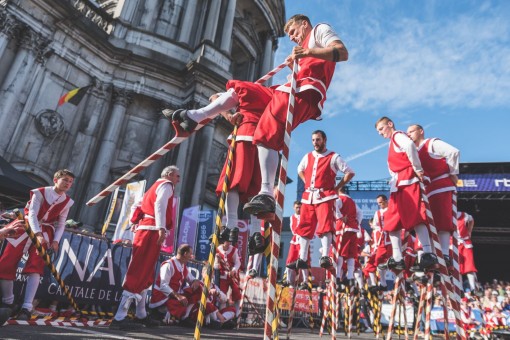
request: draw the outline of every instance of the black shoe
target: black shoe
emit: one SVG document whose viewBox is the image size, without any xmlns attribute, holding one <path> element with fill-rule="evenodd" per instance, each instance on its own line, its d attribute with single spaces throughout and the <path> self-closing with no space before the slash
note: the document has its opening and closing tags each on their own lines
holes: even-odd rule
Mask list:
<svg viewBox="0 0 510 340">
<path fill-rule="evenodd" d="M 250 269 L 247 274 L 249 276 L 252 278 L 255 278 L 259 276 L 258 271 L 255 269 Z"/>
<path fill-rule="evenodd" d="M 229 320 L 223 323 L 221 326 L 222 329 L 235 329 L 233 328 L 237 327 L 237 321 L 234 317 L 234 319 Z"/>
<path fill-rule="evenodd" d="M 297 287 L 298 290 L 305 290 L 309 291 L 310 290 L 308 284 L 305 282 L 301 282 Z"/>
<path fill-rule="evenodd" d="M 238 240 L 239 228 L 235 227 L 231 229 L 230 230 L 228 241 L 232 243 L 232 245 L 237 246 Z"/>
<path fill-rule="evenodd" d="M 419 264 L 420 268 L 424 271 L 431 269 L 433 269 L 433 267 L 437 266 L 438 262 L 437 256 L 435 254 L 431 253 L 423 253 L 420 259 Z"/>
<path fill-rule="evenodd" d="M 484 293 L 482 289 L 481 288 L 477 288 L 477 290 L 476 288 L 474 292 L 475 296 L 476 296 L 480 298 L 484 296 Z"/>
<path fill-rule="evenodd" d="M 0 307 L 0 327 L 9 319 L 13 310 L 11 307 Z"/>
<path fill-rule="evenodd" d="M 255 232 L 250 236 L 248 244 L 248 255 L 253 255 L 261 253 L 263 253 L 265 249 L 265 242 L 264 238 L 261 234 L 260 232 Z"/>
<path fill-rule="evenodd" d="M 178 109 L 173 112 L 171 116 L 173 121 L 177 121 L 181 127 L 181 128 L 187 132 L 193 132 L 198 124 L 197 122 L 192 119 L 188 116 L 187 110 L 183 109 Z M 168 117 L 165 111 L 168 111 L 164 109 L 163 114 L 167 117 Z"/>
<path fill-rule="evenodd" d="M 265 194 L 260 194 L 253 197 L 251 201 L 245 204 L 243 210 L 246 213 L 253 215 L 272 213 L 274 213 L 276 204 L 275 200 L 272 196 Z"/>
<path fill-rule="evenodd" d="M 142 323 L 138 323 L 127 318 L 127 317 L 122 320 L 119 321 L 113 318 L 109 326 L 109 329 L 116 330 L 135 330 L 140 329 L 143 327 Z"/>
<path fill-rule="evenodd" d="M 385 285 L 383 285 L 379 284 L 379 290 L 380 292 L 384 292 L 388 290 L 388 287 Z"/>
<path fill-rule="evenodd" d="M 229 241 L 230 231 L 231 230 L 226 227 L 227 226 L 223 226 L 220 232 L 219 237 L 219 243 L 221 244 L 226 241 Z"/>
<path fill-rule="evenodd" d="M 377 294 L 378 294 L 379 290 L 379 286 L 370 286 L 369 285 L 368 290 L 372 295 Z"/>
<path fill-rule="evenodd" d="M 333 265 L 331 258 L 328 256 L 322 256 L 320 259 L 320 267 L 326 269 L 331 268 Z"/>
<path fill-rule="evenodd" d="M 22 308 L 18 314 L 17 316 L 17 320 L 26 321 L 30 320 L 32 315 L 31 311 L 25 308 Z"/>
<path fill-rule="evenodd" d="M 151 318 L 150 316 L 146 316 L 146 317 L 142 319 L 136 318 L 133 320 L 136 324 L 137 323 L 144 325 L 147 328 L 155 328 L 159 327 L 161 323 L 160 322 L 156 320 Z"/>
<path fill-rule="evenodd" d="M 395 261 L 392 256 L 388 260 L 387 265 L 388 269 L 395 271 L 401 271 L 405 270 L 405 262 L 402 258 L 400 261 Z"/>
<path fill-rule="evenodd" d="M 222 326 L 221 322 L 213 320 L 211 320 L 209 324 L 209 327 L 213 329 L 218 330 L 222 328 Z"/>
<path fill-rule="evenodd" d="M 451 260 L 450 256 L 446 255 L 444 255 L 445 264 L 447 269 L 450 274 L 454 271 L 454 268 L 452 260 Z"/>
<path fill-rule="evenodd" d="M 301 269 L 308 269 L 308 265 L 307 265 L 306 261 L 302 260 L 303 259 L 299 259 L 295 261 L 290 263 L 286 266 L 287 268 L 296 270 Z"/>
</svg>

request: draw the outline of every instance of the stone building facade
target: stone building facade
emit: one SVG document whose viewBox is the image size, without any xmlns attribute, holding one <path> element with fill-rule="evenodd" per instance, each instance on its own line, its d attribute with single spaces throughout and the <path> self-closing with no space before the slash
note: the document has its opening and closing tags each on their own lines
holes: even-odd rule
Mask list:
<svg viewBox="0 0 510 340">
<path fill-rule="evenodd" d="M 170 124 L 160 113 L 163 108 L 195 108 L 207 104 L 209 95 L 223 90 L 227 79 L 255 80 L 272 68 L 278 37 L 282 37 L 285 15 L 284 0 L 0 0 L 0 155 L 21 171 L 44 185 L 52 184 L 52 175 L 58 168 L 70 168 L 77 176 L 71 195 L 76 202 L 70 216 L 92 226 L 97 226 L 103 221 L 108 199 L 93 207 L 86 207 L 85 202 L 172 138 L 173 134 Z M 213 121 L 136 177 L 147 179 L 149 186 L 155 181 L 164 166 L 175 163 L 181 170 L 181 183 L 177 188 L 182 207 L 198 205 L 215 208 L 218 202 L 214 191 L 227 149 L 225 139 L 232 128 L 221 118 Z M 66 104 L 57 107 L 58 98 L 73 88 L 92 85 L 79 105 Z"/>
</svg>

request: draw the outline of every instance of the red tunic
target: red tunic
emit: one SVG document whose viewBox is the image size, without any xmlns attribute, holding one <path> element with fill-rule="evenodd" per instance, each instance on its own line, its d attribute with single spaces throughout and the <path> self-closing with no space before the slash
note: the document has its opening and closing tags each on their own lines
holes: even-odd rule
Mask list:
<svg viewBox="0 0 510 340">
<path fill-rule="evenodd" d="M 331 164 L 334 158 L 337 154 L 332 151 L 328 151 L 324 154 L 320 154 L 312 152 L 308 153 L 307 157 L 308 157 L 307 165 L 304 171 L 305 183 L 306 192 L 303 192 L 302 203 L 313 204 L 313 201 L 321 202 L 337 199 L 336 194 L 334 189 L 336 184 L 336 170 L 332 169 Z M 313 200 L 312 202 L 312 195 L 315 195 Z"/>
<path fill-rule="evenodd" d="M 156 191 L 159 187 L 161 185 L 165 183 L 170 183 L 173 189 L 173 184 L 171 181 L 164 179 L 158 179 L 145 194 L 142 201 L 141 209 L 145 215 L 139 223 L 139 226 L 155 226 L 156 222 L 155 217 L 155 204 L 157 196 Z M 173 226 L 172 223 L 172 195 L 168 202 L 165 221 L 166 221 L 166 229 L 171 230 Z"/>
</svg>

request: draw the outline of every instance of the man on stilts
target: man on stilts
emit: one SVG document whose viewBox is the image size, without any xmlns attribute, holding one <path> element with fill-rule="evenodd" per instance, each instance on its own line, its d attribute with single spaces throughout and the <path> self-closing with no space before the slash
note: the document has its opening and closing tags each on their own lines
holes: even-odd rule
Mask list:
<svg viewBox="0 0 510 340">
<path fill-rule="evenodd" d="M 320 267 L 327 269 L 333 266 L 332 260 L 329 256 L 332 240 L 335 230 L 335 203 L 339 190 L 353 178 L 355 173 L 338 154 L 326 148 L 327 137 L 324 131 L 316 130 L 312 134 L 313 151 L 305 155 L 298 166 L 298 174 L 305 184 L 305 190 L 303 194 L 300 221 L 296 233 L 299 237 L 300 250 L 298 259 L 286 266 L 291 269 L 308 269 L 306 262 L 311 239 L 317 234 L 321 241 L 322 247 L 322 256 L 320 260 Z M 345 176 L 336 185 L 336 175 L 340 170 Z M 355 206 L 353 215 L 356 215 Z M 356 232 L 353 237 L 356 238 Z"/>
<path fill-rule="evenodd" d="M 292 128 L 296 128 L 301 123 L 311 119 L 320 120 L 321 112 L 326 96 L 326 91 L 332 79 L 336 63 L 348 60 L 347 50 L 340 39 L 330 26 L 326 24 L 320 24 L 313 27 L 308 17 L 301 15 L 292 16 L 285 26 L 285 30 L 292 41 L 298 44 L 293 50 L 287 61 L 291 62 L 299 58 L 299 66 L 294 117 Z M 261 186 L 258 194 L 248 203 L 244 207 L 245 212 L 255 215 L 275 212 L 275 202 L 273 194 L 273 185 L 279 160 L 278 151 L 283 149 L 285 125 L 290 89 L 290 82 L 269 90 L 272 98 L 265 108 L 254 133 L 253 144 L 257 145 L 261 174 Z M 205 108 L 194 110 L 177 110 L 172 115 L 172 119 L 179 122 L 184 131 L 192 132 L 199 122 L 216 116 L 221 112 L 243 105 L 240 101 L 242 97 L 234 90 L 225 92 L 215 101 Z"/>
<path fill-rule="evenodd" d="M 420 268 L 424 270 L 436 265 L 438 261 L 434 253 L 429 235 L 425 206 L 422 201 L 419 183 L 423 181 L 424 174 L 415 144 L 404 132 L 396 130 L 393 121 L 387 117 L 382 117 L 375 124 L 377 132 L 383 137 L 390 140 L 388 158 L 389 170 L 392 178 L 390 183 L 391 189 L 391 194 L 384 222 L 384 231 L 388 231 L 392 247 L 393 256 L 389 258 L 387 267 L 399 273 L 405 269 L 405 265 L 402 249 L 401 229 L 410 231 L 414 229 L 421 244 L 424 252 L 420 260 Z"/>
</svg>

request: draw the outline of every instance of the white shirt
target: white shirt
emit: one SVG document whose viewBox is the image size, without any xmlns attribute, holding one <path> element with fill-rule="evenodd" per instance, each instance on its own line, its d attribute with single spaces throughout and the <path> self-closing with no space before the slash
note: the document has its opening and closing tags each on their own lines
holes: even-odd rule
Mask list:
<svg viewBox="0 0 510 340">
<path fill-rule="evenodd" d="M 174 267 L 172 261 L 176 264 L 177 270 L 182 274 L 184 267 L 181 263 L 176 257 L 173 257 L 172 260 L 163 264 L 160 269 L 160 281 L 159 290 L 167 296 L 173 293 L 182 293 L 183 284 L 179 287 L 179 291 L 175 292 L 169 285 L 171 279 L 175 273 Z M 190 271 L 188 271 L 188 276 L 184 278 L 183 283 L 186 282 L 190 284 L 194 281 L 194 277 L 192 276 Z"/>
<path fill-rule="evenodd" d="M 431 157 L 439 159 L 444 158 L 450 169 L 450 173 L 455 175 L 459 174 L 459 169 L 460 151 L 454 147 L 447 143 L 439 139 L 433 138 L 429 144 L 428 151 Z M 420 143 L 418 150 L 422 148 L 427 140 L 427 138 Z"/>
<path fill-rule="evenodd" d="M 174 192 L 172 184 L 167 182 L 160 185 L 156 190 L 156 199 L 154 209 L 156 225 L 156 228 L 166 230 L 166 215 L 168 203 Z"/>
</svg>

